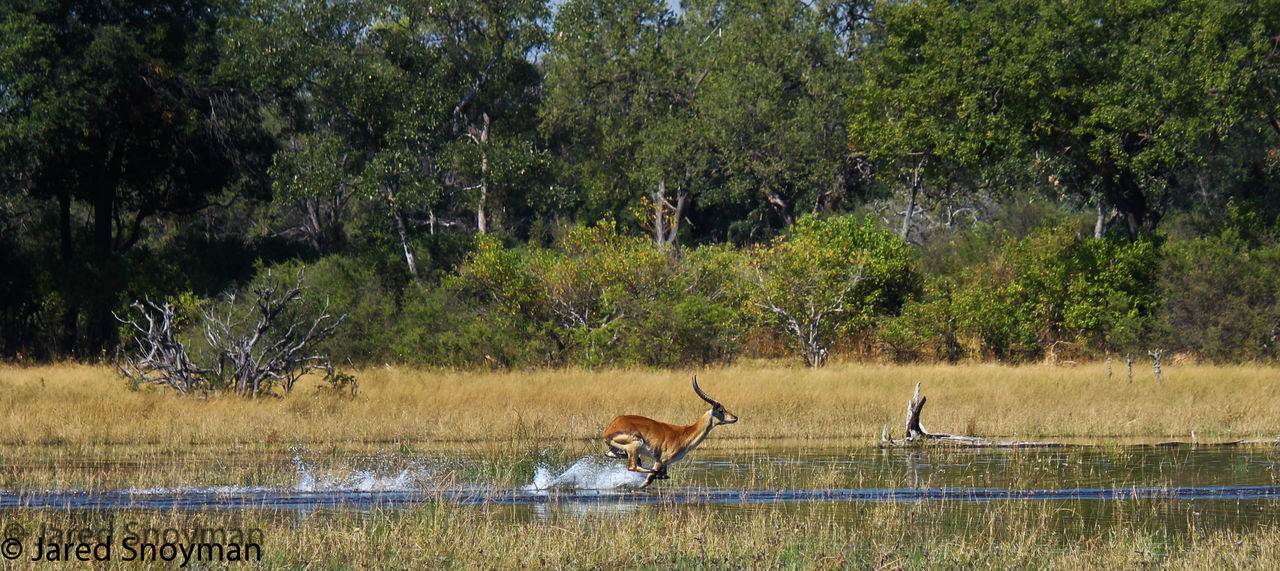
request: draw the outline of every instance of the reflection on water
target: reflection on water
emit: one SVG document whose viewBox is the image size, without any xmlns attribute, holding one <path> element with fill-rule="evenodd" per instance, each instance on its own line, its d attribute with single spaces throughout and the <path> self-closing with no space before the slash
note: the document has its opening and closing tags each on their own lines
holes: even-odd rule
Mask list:
<svg viewBox="0 0 1280 571">
<path fill-rule="evenodd" d="M 544 519 L 555 516 L 616 517 L 659 506 L 717 510 L 820 508 L 833 519 L 857 518 L 859 504 L 886 503 L 929 506 L 946 515 L 954 511 L 958 526 L 976 509 L 987 510 L 1034 501 L 1056 506 L 1056 525 L 1071 527 L 1123 522 L 1155 526 L 1230 527 L 1280 523 L 1276 450 L 1269 448 L 1187 448 L 1158 448 L 1018 450 L 860 450 L 767 449 L 720 453 L 709 449 L 673 467 L 670 479 L 638 491 L 645 475 L 626 471 L 623 461 L 594 456 L 563 462 L 544 461 L 534 467 L 531 482 L 514 488 L 500 487 L 479 477 L 460 482 L 458 475 L 469 461 L 466 457 L 332 456 L 321 459 L 297 453 L 288 462 L 295 474 L 291 485 L 182 486 L 132 489 L 0 491 L 0 509 L 265 509 L 302 511 L 395 509 L 433 503 L 510 509 L 510 517 Z"/>
</svg>

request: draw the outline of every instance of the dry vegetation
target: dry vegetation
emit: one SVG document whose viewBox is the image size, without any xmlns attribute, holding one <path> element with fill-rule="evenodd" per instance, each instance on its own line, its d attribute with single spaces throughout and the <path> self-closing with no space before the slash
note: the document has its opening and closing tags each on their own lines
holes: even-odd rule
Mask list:
<svg viewBox="0 0 1280 571">
<path fill-rule="evenodd" d="M 248 401 L 235 397 L 189 398 L 153 389 L 132 391 L 106 367 L 64 366 L 0 369 L 0 446 L 55 445 L 69 449 L 109 445 L 132 445 L 175 450 L 197 445 L 258 446 L 263 444 L 406 443 L 423 446 L 516 441 L 592 441 L 615 414 L 636 413 L 673 422 L 692 422 L 705 406 L 688 387 L 692 371 L 570 370 L 483 373 L 374 368 L 358 372 L 361 393 L 354 399 L 317 394 L 303 383 L 292 396 Z M 1262 367 L 1168 367 L 1164 383 L 1154 383 L 1148 370 L 1130 385 L 1120 374 L 1108 382 L 1104 367 L 894 366 L 839 364 L 816 370 L 767 364 L 752 364 L 696 371 L 704 388 L 743 420 L 716 432 L 717 446 L 756 446 L 773 441 L 836 440 L 853 445 L 872 445 L 885 423 L 898 432 L 914 382 L 921 381 L 930 403 L 923 418 L 928 428 L 990 436 L 1108 440 L 1189 438 L 1192 430 L 1203 440 L 1276 437 L 1280 431 L 1271 412 L 1280 409 L 1280 370 Z"/>
<path fill-rule="evenodd" d="M 1245 531 L 1203 528 L 1190 521 L 1181 530 L 1153 529 L 1137 523 L 1150 505 L 1138 505 L 1115 521 L 1096 526 L 1073 524 L 1073 511 L 1055 503 L 1012 503 L 981 510 L 946 504 L 862 504 L 837 517 L 820 505 L 725 511 L 686 506 L 649 506 L 642 514 L 549 512 L 536 519 L 514 518 L 503 508 L 463 508 L 447 505 L 429 505 L 411 509 L 293 515 L 268 512 L 121 512 L 108 515 L 58 512 L 9 512 L 0 517 L 28 528 L 111 528 L 117 545 L 126 523 L 137 529 L 225 528 L 262 531 L 262 562 L 270 567 L 359 568 L 646 568 L 840 568 L 887 569 L 951 568 L 1134 569 L 1155 566 L 1192 569 L 1267 568 L 1280 561 L 1280 528 L 1272 523 Z"/>
<path fill-rule="evenodd" d="M 276 566 L 419 568 L 424 567 L 788 567 L 920 568 L 989 566 L 1051 568 L 1167 566 L 1201 568 L 1273 566 L 1280 563 L 1280 514 L 1269 512 L 1248 526 L 1202 526 L 1194 506 L 1169 500 L 1118 503 L 1108 518 L 1081 520 L 1073 504 L 1058 502 L 997 502 L 980 508 L 957 503 L 807 504 L 736 507 L 621 504 L 584 514 L 565 507 L 515 514 L 512 508 L 436 504 L 369 512 L 328 511 L 303 515 L 268 511 L 110 512 L 112 521 L 141 520 L 157 526 L 254 526 L 266 532 L 265 563 Z M 475 459 L 482 480 L 500 485 L 528 481 L 527 469 L 548 449 L 568 460 L 599 449 L 598 432 L 617 413 L 638 413 L 672 421 L 691 422 L 705 407 L 689 387 L 690 371 L 603 370 L 473 373 L 376 368 L 359 372 L 360 394 L 354 399 L 324 394 L 302 385 L 291 396 L 250 401 L 234 397 L 186 398 L 156 390 L 131 390 L 106 367 L 66 366 L 0 369 L 0 489 L 52 487 L 112 488 L 201 483 L 288 484 L 298 477 L 289 460 L 299 448 L 316 457 L 360 451 L 416 457 L 461 452 Z M 1280 409 L 1277 369 L 1257 367 L 1169 367 L 1162 385 L 1143 375 L 1130 385 L 1120 376 L 1108 382 L 1103 367 L 897 367 L 839 364 L 816 370 L 759 363 L 697 371 L 701 385 L 743 420 L 718 430 L 706 445 L 742 461 L 751 481 L 764 486 L 849 484 L 859 475 L 820 470 L 801 476 L 776 463 L 752 461 L 751 450 L 873 446 L 884 424 L 898 431 L 914 382 L 921 381 L 931 401 L 924 418 L 928 428 L 994 436 L 1076 439 L 1104 442 L 1186 440 L 1194 429 L 1202 441 L 1276 437 L 1273 411 Z M 8 511 L 0 518 L 26 526 L 67 525 L 74 512 Z"/>
</svg>

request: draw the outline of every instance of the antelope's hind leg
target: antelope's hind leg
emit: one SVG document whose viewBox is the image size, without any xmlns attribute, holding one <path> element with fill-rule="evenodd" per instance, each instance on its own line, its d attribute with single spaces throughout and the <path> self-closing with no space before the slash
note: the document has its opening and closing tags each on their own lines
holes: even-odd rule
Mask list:
<svg viewBox="0 0 1280 571">
<path fill-rule="evenodd" d="M 627 470 L 645 473 L 650 473 L 653 471 L 644 467 L 641 462 L 640 451 L 643 441 L 632 436 L 626 435 L 618 435 L 608 441 L 609 451 L 605 452 L 607 456 L 618 458 L 626 457 L 628 461 Z"/>
</svg>

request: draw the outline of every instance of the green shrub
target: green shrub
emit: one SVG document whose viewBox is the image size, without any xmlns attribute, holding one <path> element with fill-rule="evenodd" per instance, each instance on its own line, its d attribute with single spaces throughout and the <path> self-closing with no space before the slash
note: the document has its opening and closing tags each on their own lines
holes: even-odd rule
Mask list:
<svg viewBox="0 0 1280 571">
<path fill-rule="evenodd" d="M 912 266 L 912 251 L 902 239 L 871 221 L 848 216 L 823 219 L 812 215 L 799 219 L 784 237 L 768 246 L 754 250 L 744 280 L 749 284 L 750 300 L 760 319 L 788 337 L 797 347 L 806 366 L 822 366 L 828 347 L 837 335 L 849 337 L 870 327 L 879 316 L 897 314 L 905 302 L 919 290 L 919 278 Z"/>
<path fill-rule="evenodd" d="M 1219 235 L 1172 242 L 1166 244 L 1164 262 L 1161 270 L 1160 291 L 1164 301 L 1159 311 L 1159 337 L 1153 340 L 1169 350 L 1185 349 L 1197 352 L 1214 361 L 1273 360 L 1280 356 L 1277 351 L 1277 336 L 1280 331 L 1280 246 L 1252 244 L 1231 227 Z"/>
<path fill-rule="evenodd" d="M 1060 342 L 1079 344 L 1085 353 L 1121 349 L 1136 350 L 1151 336 L 1153 312 L 1159 299 L 1156 284 L 1159 261 L 1158 243 L 1149 239 L 1130 241 L 1113 237 L 1098 239 L 1082 237 L 1073 222 L 1047 225 L 1024 238 L 1008 244 L 993 258 L 962 271 L 954 284 L 944 279 L 933 280 L 922 301 L 907 304 L 902 315 L 883 330 L 884 340 L 896 359 L 993 359 L 1017 362 L 1036 359 Z"/>
</svg>

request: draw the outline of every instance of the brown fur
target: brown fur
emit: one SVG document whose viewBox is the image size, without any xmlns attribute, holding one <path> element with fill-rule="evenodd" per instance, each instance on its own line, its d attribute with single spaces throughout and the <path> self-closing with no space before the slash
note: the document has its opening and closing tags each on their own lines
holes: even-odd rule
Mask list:
<svg viewBox="0 0 1280 571">
<path fill-rule="evenodd" d="M 624 453 L 628 460 L 628 470 L 649 474 L 643 486 L 648 486 L 653 480 L 665 478 L 667 465 L 680 459 L 704 440 L 714 426 L 736 422 L 738 418 L 718 403 L 704 396 L 714 406 L 694 423 L 686 426 L 675 425 L 636 415 L 624 415 L 616 417 L 604 431 L 603 438 L 609 450 L 606 454 L 611 457 L 621 457 Z M 640 461 L 641 454 L 654 458 L 653 468 L 645 468 Z M 694 378 L 695 391 L 700 392 Z"/>
</svg>

